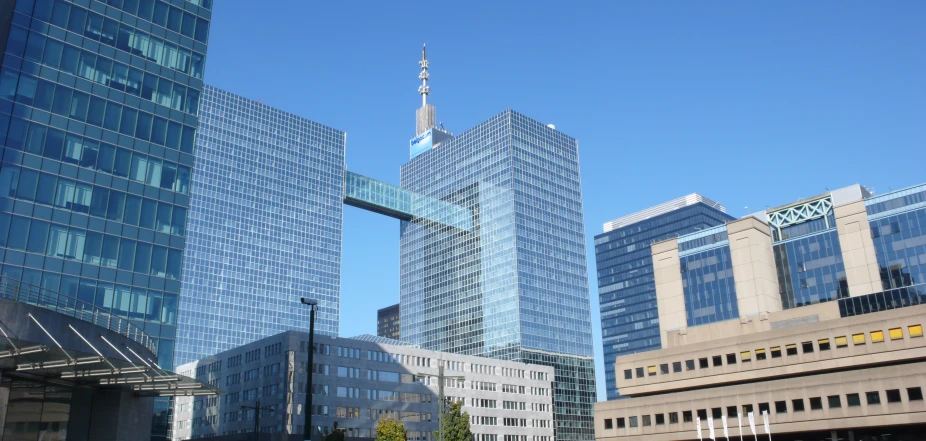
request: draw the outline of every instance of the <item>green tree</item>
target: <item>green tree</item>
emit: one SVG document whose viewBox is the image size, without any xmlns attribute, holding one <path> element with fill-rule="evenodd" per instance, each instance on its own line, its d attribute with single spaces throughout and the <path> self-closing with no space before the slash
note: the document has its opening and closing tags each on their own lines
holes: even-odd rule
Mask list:
<svg viewBox="0 0 926 441">
<path fill-rule="evenodd" d="M 395 419 L 389 418 L 383 418 L 378 421 L 375 430 L 375 435 L 376 441 L 407 441 L 407 433 L 404 424 Z"/>
<path fill-rule="evenodd" d="M 451 403 L 449 407 L 445 406 L 445 413 L 443 417 L 443 425 L 444 439 L 439 441 L 472 441 L 472 434 L 470 426 L 470 418 L 468 412 L 462 412 L 462 401 Z"/>
</svg>

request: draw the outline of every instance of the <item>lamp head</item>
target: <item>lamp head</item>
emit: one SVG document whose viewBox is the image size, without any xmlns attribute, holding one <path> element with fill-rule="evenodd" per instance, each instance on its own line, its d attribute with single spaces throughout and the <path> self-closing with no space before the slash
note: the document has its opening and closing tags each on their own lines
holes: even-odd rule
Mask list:
<svg viewBox="0 0 926 441">
<path fill-rule="evenodd" d="M 301 298 L 301 303 L 307 305 L 313 306 L 317 306 L 318 304 L 317 300 L 305 298 Z"/>
</svg>

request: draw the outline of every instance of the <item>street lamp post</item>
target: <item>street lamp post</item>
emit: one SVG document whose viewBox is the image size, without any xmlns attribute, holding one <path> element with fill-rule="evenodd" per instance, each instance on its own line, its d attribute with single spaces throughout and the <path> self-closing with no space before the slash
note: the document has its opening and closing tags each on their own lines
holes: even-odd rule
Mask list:
<svg viewBox="0 0 926 441">
<path fill-rule="evenodd" d="M 466 377 L 460 376 L 444 376 L 444 360 L 439 360 L 438 373 L 438 387 L 439 391 L 438 402 L 439 407 L 438 416 L 439 429 L 438 432 L 438 441 L 444 441 L 444 428 L 443 423 L 445 407 L 444 388 L 445 380 L 452 379 L 463 379 Z M 424 373 L 418 373 L 417 376 L 421 377 L 430 376 L 430 374 Z"/>
<path fill-rule="evenodd" d="M 247 409 L 251 409 L 255 410 L 255 418 L 254 433 L 255 441 L 259 441 L 259 437 L 258 432 L 259 432 L 260 414 L 261 410 L 266 409 L 273 409 L 269 406 L 261 407 L 260 404 L 260 400 L 257 400 L 255 406 L 250 406 L 242 405 L 241 408 L 243 410 Z"/>
<path fill-rule="evenodd" d="M 314 344 L 314 332 L 315 318 L 318 302 L 312 299 L 301 298 L 301 303 L 310 306 L 310 326 L 308 350 L 308 359 L 306 368 L 307 372 L 306 389 L 306 400 L 304 412 L 305 416 L 304 441 L 310 441 L 314 431 L 312 424 L 313 376 L 314 370 L 313 366 L 315 349 Z"/>
</svg>

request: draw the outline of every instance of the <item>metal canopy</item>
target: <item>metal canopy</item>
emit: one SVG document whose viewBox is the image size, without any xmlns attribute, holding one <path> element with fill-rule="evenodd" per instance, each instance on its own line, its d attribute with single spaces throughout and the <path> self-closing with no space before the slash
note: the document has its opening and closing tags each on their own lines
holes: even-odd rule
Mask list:
<svg viewBox="0 0 926 441">
<path fill-rule="evenodd" d="M 101 389 L 119 389 L 132 391 L 139 396 L 170 396 L 217 395 L 221 391 L 206 383 L 161 369 L 153 360 L 144 358 L 127 346 L 118 347 L 102 335 L 85 335 L 69 325 L 64 332 L 76 335 L 85 345 L 83 350 L 65 349 L 58 342 L 74 336 L 53 334 L 34 316 L 27 314 L 29 320 L 39 327 L 56 346 L 19 339 L 7 326 L 0 322 L 0 369 L 5 377 L 41 378 L 63 384 Z M 97 348 L 109 346 L 122 358 L 105 357 Z"/>
</svg>

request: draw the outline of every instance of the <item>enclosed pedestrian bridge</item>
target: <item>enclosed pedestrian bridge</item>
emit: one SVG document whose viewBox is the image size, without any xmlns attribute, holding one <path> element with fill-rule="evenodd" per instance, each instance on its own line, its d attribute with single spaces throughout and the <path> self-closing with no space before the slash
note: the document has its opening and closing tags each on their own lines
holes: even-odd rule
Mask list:
<svg viewBox="0 0 926 441">
<path fill-rule="evenodd" d="M 449 202 L 416 193 L 355 173 L 346 171 L 345 175 L 344 196 L 344 203 L 348 205 L 378 213 L 402 220 L 411 221 L 418 219 L 431 221 L 469 232 L 473 232 L 473 214 L 471 210 Z"/>
</svg>

